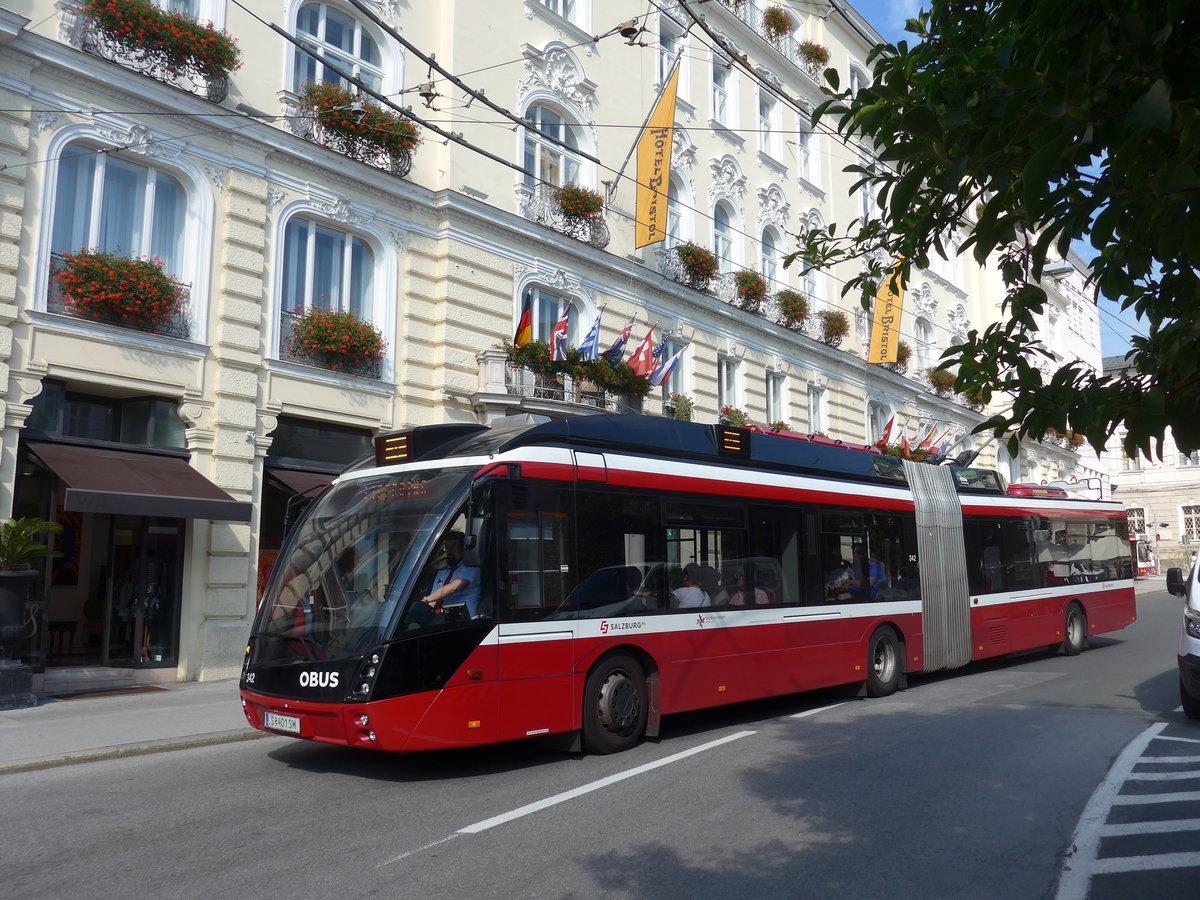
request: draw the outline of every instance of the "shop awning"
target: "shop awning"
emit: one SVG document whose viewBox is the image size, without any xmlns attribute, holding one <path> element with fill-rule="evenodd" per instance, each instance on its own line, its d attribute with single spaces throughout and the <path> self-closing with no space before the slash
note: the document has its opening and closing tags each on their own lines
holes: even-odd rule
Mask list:
<svg viewBox="0 0 1200 900">
<path fill-rule="evenodd" d="M 297 494 L 303 494 L 309 491 L 317 492 L 313 489 L 329 485 L 336 476 L 331 474 L 297 470 L 272 468 L 265 471 L 268 477 L 277 482 L 286 489 Z"/>
<path fill-rule="evenodd" d="M 179 458 L 100 448 L 28 441 L 27 448 L 67 485 L 64 506 L 67 511 L 249 522 L 251 517 L 251 503 L 235 500 Z"/>
</svg>

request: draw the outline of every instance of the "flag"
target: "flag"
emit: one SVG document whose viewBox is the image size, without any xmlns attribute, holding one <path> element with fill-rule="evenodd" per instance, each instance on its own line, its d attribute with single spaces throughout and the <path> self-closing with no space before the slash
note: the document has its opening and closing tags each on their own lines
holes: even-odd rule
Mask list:
<svg viewBox="0 0 1200 900">
<path fill-rule="evenodd" d="M 635 374 L 645 376 L 650 374 L 654 368 L 653 359 L 653 332 L 657 324 L 652 325 L 645 337 L 632 354 L 628 362 Z"/>
<path fill-rule="evenodd" d="M 900 326 L 903 303 L 903 290 L 899 281 L 901 262 L 897 261 L 880 286 L 876 298 L 868 359 L 868 363 L 895 363 L 897 359 Z"/>
<path fill-rule="evenodd" d="M 532 342 L 533 338 L 532 313 L 530 296 L 526 295 L 523 306 L 520 318 L 513 341 L 514 346 L 518 348 L 523 347 Z"/>
<path fill-rule="evenodd" d="M 899 444 L 902 451 L 906 454 L 910 452 L 910 447 L 905 428 L 901 435 Z"/>
<path fill-rule="evenodd" d="M 925 437 L 918 445 L 918 449 L 922 449 L 927 450 L 934 446 L 934 436 L 938 429 L 937 423 L 933 423 L 930 427 L 929 433 Z"/>
<path fill-rule="evenodd" d="M 564 307 L 561 315 L 552 330 L 549 341 L 552 361 L 566 361 L 567 342 L 571 304 L 567 303 Z"/>
<path fill-rule="evenodd" d="M 660 362 L 650 376 L 650 383 L 655 386 L 660 386 L 666 383 L 671 376 L 685 348 L 681 348 L 668 359 L 664 362 Z"/>
<path fill-rule="evenodd" d="M 673 126 L 679 70 L 678 58 L 674 70 L 668 79 L 637 143 L 637 181 L 635 215 L 635 247 L 639 248 L 664 240 L 667 228 L 667 200 L 673 139 Z"/>
<path fill-rule="evenodd" d="M 610 348 L 604 355 L 613 366 L 618 365 L 621 361 L 625 347 L 630 336 L 632 328 L 635 323 L 635 316 L 632 316 L 622 330 L 619 335 Z"/>
<path fill-rule="evenodd" d="M 599 337 L 602 315 L 605 307 L 603 303 L 598 309 L 593 323 L 580 347 L 580 358 L 585 361 L 596 360 L 600 357 L 599 342 Z"/>
<path fill-rule="evenodd" d="M 886 447 L 889 441 L 895 420 L 895 416 L 893 415 L 884 428 L 879 442 Z"/>
</svg>

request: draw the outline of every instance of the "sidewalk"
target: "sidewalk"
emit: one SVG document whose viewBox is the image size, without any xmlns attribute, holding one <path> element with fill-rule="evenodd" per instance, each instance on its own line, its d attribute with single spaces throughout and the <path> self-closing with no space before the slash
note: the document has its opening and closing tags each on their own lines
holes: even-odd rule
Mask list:
<svg viewBox="0 0 1200 900">
<path fill-rule="evenodd" d="M 0 775 L 61 765 L 265 737 L 265 733 L 252 729 L 245 720 L 235 679 L 212 682 L 171 683 L 137 691 L 63 699 L 46 698 L 37 707 L 0 711 Z"/>
</svg>

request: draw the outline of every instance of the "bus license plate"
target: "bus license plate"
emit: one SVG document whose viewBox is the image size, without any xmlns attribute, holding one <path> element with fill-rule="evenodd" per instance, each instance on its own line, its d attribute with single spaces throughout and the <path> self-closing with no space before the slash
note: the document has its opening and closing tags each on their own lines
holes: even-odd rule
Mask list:
<svg viewBox="0 0 1200 900">
<path fill-rule="evenodd" d="M 264 713 L 264 727 L 272 729 L 296 734 L 300 734 L 301 728 L 301 723 L 299 718 L 294 716 L 289 716 L 271 712 Z"/>
</svg>

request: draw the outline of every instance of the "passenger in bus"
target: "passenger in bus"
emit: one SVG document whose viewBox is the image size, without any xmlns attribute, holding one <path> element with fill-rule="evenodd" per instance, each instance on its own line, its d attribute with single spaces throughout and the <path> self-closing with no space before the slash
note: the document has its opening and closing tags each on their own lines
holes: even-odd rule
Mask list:
<svg viewBox="0 0 1200 900">
<path fill-rule="evenodd" d="M 835 547 L 828 557 L 824 577 L 826 600 L 832 602 L 845 602 L 853 599 L 850 587 L 854 577 L 854 571 L 851 563 L 841 558 L 840 554 Z"/>
<path fill-rule="evenodd" d="M 423 600 L 436 613 L 440 613 L 448 606 L 464 606 L 468 618 L 475 618 L 480 615 L 480 573 L 477 567 L 463 565 L 464 535 L 458 531 L 449 531 L 443 537 L 446 565 L 438 571 L 434 578 L 433 587 Z"/>
<path fill-rule="evenodd" d="M 750 564 L 740 564 L 732 567 L 733 585 L 729 595 L 728 603 L 733 606 L 766 605 L 770 604 L 770 598 L 766 592 L 755 583 L 755 568 Z"/>
<path fill-rule="evenodd" d="M 883 580 L 883 566 L 879 561 L 869 557 L 861 546 L 854 546 L 853 576 L 849 586 L 853 594 L 862 599 L 874 599 Z"/>
<path fill-rule="evenodd" d="M 678 608 L 690 608 L 707 606 L 711 605 L 711 597 L 699 586 L 700 578 L 700 566 L 695 563 L 689 563 L 683 569 L 683 586 L 672 591 L 673 605 Z"/>
</svg>

